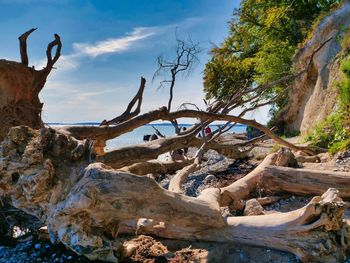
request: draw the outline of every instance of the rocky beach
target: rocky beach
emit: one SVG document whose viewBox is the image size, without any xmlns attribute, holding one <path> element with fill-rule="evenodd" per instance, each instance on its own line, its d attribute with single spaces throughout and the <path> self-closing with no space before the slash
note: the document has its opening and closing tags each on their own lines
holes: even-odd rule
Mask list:
<svg viewBox="0 0 350 263">
<path fill-rule="evenodd" d="M 164 239 L 142 235 L 135 235 L 134 239 L 141 245 L 131 257 L 124 258 L 123 262 L 143 263 L 141 262 L 156 263 L 168 262 L 172 263 L 233 262 L 271 263 L 273 262 L 286 263 L 302 262 L 292 254 L 270 249 L 234 244 L 222 244 L 214 242 L 179 241 Z M 256 168 L 264 156 L 278 149 L 272 140 L 261 141 L 247 159 L 241 160 L 230 159 L 211 150 L 207 151 L 204 157 L 206 161 L 202 163 L 202 168 L 189 176 L 183 184 L 183 190 L 186 195 L 196 197 L 205 189 L 213 187 L 218 188 L 227 186 L 243 177 Z M 90 261 L 86 257 L 77 255 L 63 245 L 53 245 L 49 240 L 47 233 L 44 229 L 41 233 L 34 232 L 24 233 L 15 243 L 5 246 L 0 244 L 0 262 L 9 263 L 44 262 L 48 263 L 55 262 L 59 263 L 68 262 L 103 262 L 101 261 Z M 258 215 L 291 211 L 303 207 L 311 200 L 311 196 L 282 195 L 277 197 L 274 201 L 262 207 L 259 203 L 251 202 L 252 206 L 248 205 L 248 200 L 244 210 L 237 214 L 228 207 L 221 207 L 223 217 L 232 216 L 246 215 Z M 333 156 L 327 154 L 322 156 L 322 161 L 299 163 L 300 168 L 307 167 L 317 169 L 331 169 L 335 171 L 340 171 L 350 172 L 350 150 Z M 245 134 L 226 134 L 219 138 L 229 144 L 243 141 Z M 167 189 L 170 181 L 174 174 L 162 174 L 157 179 L 160 186 Z M 259 199 L 267 194 L 262 190 L 253 194 L 250 201 Z M 198 149 L 190 148 L 186 158 L 192 158 Z M 295 142 L 300 141 L 299 136 L 288 140 Z M 350 218 L 350 211 L 346 210 L 346 218 Z M 349 259 L 343 262 L 350 262 Z"/>
</svg>

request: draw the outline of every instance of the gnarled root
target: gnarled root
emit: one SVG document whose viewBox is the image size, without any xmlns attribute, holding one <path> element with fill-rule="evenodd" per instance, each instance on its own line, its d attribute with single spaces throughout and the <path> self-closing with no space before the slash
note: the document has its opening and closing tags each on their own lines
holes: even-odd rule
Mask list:
<svg viewBox="0 0 350 263">
<path fill-rule="evenodd" d="M 92 259 L 98 259 L 117 262 L 120 257 L 132 253 L 132 249 L 118 238 L 118 233 L 145 233 L 167 238 L 224 242 L 236 242 L 279 249 L 293 253 L 306 262 L 316 258 L 318 262 L 334 262 L 342 260 L 344 251 L 348 248 L 349 226 L 343 219 L 344 205 L 337 189 L 330 189 L 323 196 L 314 198 L 307 206 L 293 212 L 266 215 L 222 218 L 219 206 L 222 194 L 219 189 L 206 189 L 200 197 L 194 198 L 162 189 L 153 179 L 119 171 L 100 163 L 88 164 L 87 157 L 89 145 L 49 129 L 44 129 L 39 132 L 23 127 L 18 127 L 10 130 L 7 140 L 1 144 L 2 152 L 0 167 L 0 197 L 8 198 L 14 206 L 36 217 L 48 226 L 51 242 L 63 242 L 69 248 Z M 258 170 L 257 176 L 269 166 L 283 160 L 272 154 Z M 235 189 L 244 189 L 241 181 Z"/>
</svg>

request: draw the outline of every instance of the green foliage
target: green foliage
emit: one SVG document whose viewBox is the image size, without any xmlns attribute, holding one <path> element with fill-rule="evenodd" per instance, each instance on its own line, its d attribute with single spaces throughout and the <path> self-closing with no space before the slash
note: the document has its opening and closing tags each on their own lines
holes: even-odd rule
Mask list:
<svg viewBox="0 0 350 263">
<path fill-rule="evenodd" d="M 310 30 L 314 21 L 319 15 L 327 12 L 334 6 L 339 3 L 339 0 L 307 0 L 303 1 L 287 0 L 242 0 L 239 10 L 235 10 L 232 18 L 229 35 L 221 45 L 212 49 L 212 57 L 206 65 L 204 73 L 204 88 L 207 98 L 214 98 L 227 99 L 232 95 L 247 88 L 277 80 L 291 72 L 292 58 L 299 43 L 303 42 Z M 285 85 L 280 84 L 262 92 L 259 96 L 262 100 L 273 98 L 277 95 L 286 95 Z M 283 98 L 276 101 L 275 112 L 285 104 L 287 99 Z"/>
<path fill-rule="evenodd" d="M 341 69 L 343 72 L 345 76 L 338 86 L 339 90 L 339 97 L 341 105 L 343 111 L 350 111 L 349 107 L 350 103 L 350 60 L 346 60 L 341 63 Z"/>
<path fill-rule="evenodd" d="M 278 152 L 281 148 L 282 147 L 278 144 L 274 144 L 272 148 L 270 149 L 269 153 L 273 153 Z"/>
<path fill-rule="evenodd" d="M 343 125 L 343 114 L 339 111 L 332 114 L 326 118 L 326 120 L 318 124 L 315 128 L 314 132 L 307 136 L 306 140 L 312 142 L 312 144 L 325 148 L 330 148 L 336 143 L 341 142 L 347 140 L 349 135 Z"/>
<path fill-rule="evenodd" d="M 350 149 L 350 139 L 348 139 L 338 142 L 336 142 L 333 144 L 332 145 L 329 149 L 329 153 L 333 155 L 338 152 L 340 152 L 344 151 L 348 149 Z"/>
<path fill-rule="evenodd" d="M 282 136 L 286 137 L 284 138 L 289 138 L 299 136 L 300 135 L 300 131 L 295 131 L 293 132 L 285 132 Z"/>
</svg>

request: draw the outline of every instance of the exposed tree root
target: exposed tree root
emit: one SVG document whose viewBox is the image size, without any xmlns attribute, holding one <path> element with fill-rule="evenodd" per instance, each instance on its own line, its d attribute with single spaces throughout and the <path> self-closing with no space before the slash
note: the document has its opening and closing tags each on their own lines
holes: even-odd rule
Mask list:
<svg viewBox="0 0 350 263">
<path fill-rule="evenodd" d="M 306 262 L 315 259 L 320 262 L 336 262 L 342 259 L 344 253 L 348 248 L 349 226 L 343 219 L 344 205 L 339 196 L 338 190 L 330 189 L 320 197 L 315 197 L 307 206 L 292 212 L 268 215 L 223 218 L 219 209 L 220 189 L 208 189 L 198 198 L 189 197 L 162 189 L 153 179 L 115 170 L 101 163 L 88 164 L 88 144 L 76 140 L 48 129 L 44 129 L 39 132 L 23 127 L 11 129 L 7 140 L 2 143 L 2 158 L 0 174 L 0 197 L 10 197 L 14 206 L 36 217 L 48 225 L 51 242 L 61 242 L 79 254 L 83 254 L 92 259 L 98 259 L 116 262 L 129 251 L 127 243 L 123 244 L 118 238 L 118 233 L 145 233 L 167 238 L 214 241 L 219 242 L 236 242 L 279 249 L 293 253 Z M 275 154 L 268 157 L 245 181 L 249 189 L 252 189 L 253 175 L 258 178 L 270 169 L 270 163 L 287 162 Z M 243 178 L 224 190 L 222 194 L 226 198 L 243 198 L 249 194 L 236 195 L 238 189 L 243 189 Z M 338 179 L 339 173 L 327 175 Z M 329 188 L 335 181 L 329 180 Z M 350 184 L 348 179 L 343 184 Z"/>
<path fill-rule="evenodd" d="M 40 128 L 43 124 L 41 118 L 41 113 L 43 104 L 40 102 L 39 93 L 43 88 L 47 78 L 56 62 L 60 56 L 61 44 L 60 37 L 56 34 L 54 35 L 55 40 L 49 43 L 46 53 L 47 57 L 47 64 L 43 69 L 37 70 L 28 66 L 29 61 L 27 53 L 27 44 L 26 42 L 29 35 L 37 29 L 33 28 L 23 34 L 19 37 L 20 47 L 21 63 L 4 60 L 0 60 L 0 95 L 1 93 L 0 102 L 0 140 L 2 140 L 6 135 L 10 127 L 21 125 L 27 125 L 33 128 Z M 55 45 L 57 47 L 54 58 L 52 58 L 52 49 Z"/>
</svg>

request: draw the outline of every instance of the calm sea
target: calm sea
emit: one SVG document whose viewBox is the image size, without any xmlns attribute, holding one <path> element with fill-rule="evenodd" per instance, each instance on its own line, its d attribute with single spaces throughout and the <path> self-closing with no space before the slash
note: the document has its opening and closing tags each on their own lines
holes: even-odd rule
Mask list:
<svg viewBox="0 0 350 263">
<path fill-rule="evenodd" d="M 106 151 L 113 148 L 125 146 L 135 144 L 142 143 L 144 135 L 156 133 L 155 132 L 151 125 L 146 125 L 138 128 L 128 133 L 122 135 L 114 139 L 107 141 Z M 175 134 L 174 127 L 170 124 L 153 124 L 153 126 L 157 128 L 160 132 L 166 136 L 171 136 Z M 236 133 L 245 132 L 246 126 L 244 125 L 237 125 L 228 131 L 231 133 L 234 132 Z M 96 126 L 99 124 L 93 123 L 71 124 L 54 123 L 48 124 L 53 127 L 70 125 L 92 125 Z M 215 125 L 209 125 L 213 131 L 218 127 Z M 182 124 L 181 127 L 189 127 L 192 125 L 186 124 Z"/>
</svg>

